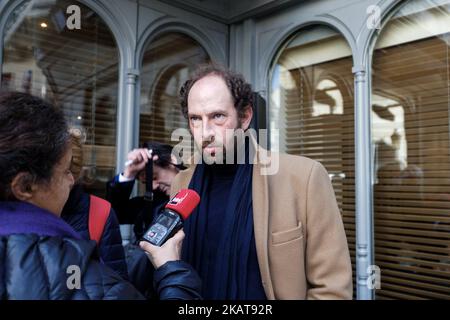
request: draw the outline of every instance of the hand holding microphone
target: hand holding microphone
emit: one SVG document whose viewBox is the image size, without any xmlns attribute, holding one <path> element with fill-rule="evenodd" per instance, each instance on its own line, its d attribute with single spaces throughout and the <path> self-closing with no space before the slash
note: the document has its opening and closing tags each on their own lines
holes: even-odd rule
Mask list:
<svg viewBox="0 0 450 320">
<path fill-rule="evenodd" d="M 183 224 L 199 203 L 200 199 L 199 195 L 194 190 L 186 189 L 182 189 L 169 201 L 165 207 L 165 210 L 157 216 L 156 220 L 144 234 L 142 240 L 147 241 L 156 246 L 161 246 L 179 230 L 183 227 Z"/>
<path fill-rule="evenodd" d="M 185 220 L 189 217 L 200 201 L 200 197 L 194 190 L 182 189 L 170 200 L 161 214 L 159 214 L 155 221 L 145 233 L 139 246 L 146 252 L 156 269 L 168 261 L 180 260 L 182 241 L 184 237 L 184 233 L 181 229 Z"/>
<path fill-rule="evenodd" d="M 179 230 L 174 236 L 166 241 L 161 247 L 153 245 L 149 242 L 145 241 L 141 241 L 139 244 L 141 248 L 145 251 L 149 259 L 155 268 L 156 269 L 163 265 L 169 261 L 176 261 L 181 259 L 182 242 L 185 236 L 183 230 Z"/>
</svg>

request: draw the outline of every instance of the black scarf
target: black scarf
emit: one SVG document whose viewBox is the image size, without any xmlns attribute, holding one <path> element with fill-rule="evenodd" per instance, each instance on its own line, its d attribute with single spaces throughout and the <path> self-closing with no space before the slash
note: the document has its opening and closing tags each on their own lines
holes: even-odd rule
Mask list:
<svg viewBox="0 0 450 320">
<path fill-rule="evenodd" d="M 254 286 L 261 286 L 261 283 L 253 283 L 255 279 L 260 279 L 259 270 L 257 265 L 253 223 L 252 188 L 252 173 L 253 165 L 247 163 L 238 165 L 227 202 L 215 204 L 212 208 L 219 206 L 226 206 L 224 216 L 219 218 L 223 219 L 218 237 L 217 252 L 211 252 L 210 243 L 207 236 L 208 226 L 208 208 L 211 208 L 209 201 L 209 188 L 211 176 L 214 166 L 202 164 L 197 165 L 189 187 L 197 191 L 201 198 L 200 204 L 185 223 L 184 229 L 186 236 L 183 245 L 182 257 L 198 271 L 204 283 L 203 288 L 208 293 L 204 298 L 238 300 L 249 299 L 248 292 L 254 290 Z M 209 270 L 204 258 L 211 254 L 216 255 L 213 270 Z M 254 263 L 248 263 L 251 257 L 252 259 Z M 209 283 L 205 283 L 205 279 L 209 279 Z"/>
</svg>

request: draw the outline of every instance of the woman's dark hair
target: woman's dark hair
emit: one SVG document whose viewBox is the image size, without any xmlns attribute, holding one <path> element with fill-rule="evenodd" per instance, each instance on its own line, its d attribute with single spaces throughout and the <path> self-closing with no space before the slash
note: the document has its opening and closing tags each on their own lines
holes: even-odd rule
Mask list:
<svg viewBox="0 0 450 320">
<path fill-rule="evenodd" d="M 173 165 L 179 169 L 181 170 L 186 168 L 185 167 L 185 166 L 181 164 L 175 164 L 172 162 L 171 155 L 173 147 L 167 144 L 163 144 L 158 142 L 153 141 L 149 141 L 142 144 L 143 148 L 145 148 L 153 150 L 153 155 L 158 155 L 158 160 L 154 161 L 154 163 L 162 168 L 167 168 Z"/>
<path fill-rule="evenodd" d="M 0 92 L 0 200 L 15 200 L 14 196 L 11 191 L 11 182 L 18 173 L 27 173 L 26 178 L 23 182 L 26 189 L 35 183 L 48 183 L 51 179 L 55 165 L 60 161 L 69 146 L 70 138 L 66 122 L 63 113 L 50 103 L 26 93 L 12 92 Z"/>
<path fill-rule="evenodd" d="M 245 111 L 248 106 L 253 107 L 253 92 L 250 84 L 246 82 L 243 76 L 227 69 L 219 65 L 210 63 L 212 64 L 208 64 L 200 65 L 193 73 L 189 80 L 184 83 L 180 90 L 180 102 L 183 115 L 187 120 L 188 116 L 188 99 L 189 93 L 193 85 L 199 80 L 209 75 L 216 75 L 222 78 L 225 82 L 233 98 L 234 104 L 240 118 L 245 117 Z"/>
</svg>

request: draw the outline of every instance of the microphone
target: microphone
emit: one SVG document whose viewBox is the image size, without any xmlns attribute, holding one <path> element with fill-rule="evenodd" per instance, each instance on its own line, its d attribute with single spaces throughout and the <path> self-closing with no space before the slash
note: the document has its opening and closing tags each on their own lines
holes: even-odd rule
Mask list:
<svg viewBox="0 0 450 320">
<path fill-rule="evenodd" d="M 168 202 L 163 212 L 159 214 L 155 221 L 144 234 L 142 239 L 156 246 L 161 246 L 179 230 L 183 227 L 184 221 L 189 217 L 200 201 L 200 196 L 194 190 L 188 189 L 182 189 Z"/>
</svg>

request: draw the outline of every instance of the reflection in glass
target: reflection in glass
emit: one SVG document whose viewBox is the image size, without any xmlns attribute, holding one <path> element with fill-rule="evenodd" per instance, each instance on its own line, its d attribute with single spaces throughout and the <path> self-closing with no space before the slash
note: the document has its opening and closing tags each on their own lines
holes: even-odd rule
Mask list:
<svg viewBox="0 0 450 320">
<path fill-rule="evenodd" d="M 181 87 L 188 78 L 190 72 L 194 70 L 197 65 L 210 61 L 208 55 L 204 49 L 193 39 L 183 34 L 177 33 L 167 33 L 152 41 L 149 45 L 144 54 L 141 81 L 141 95 L 140 132 L 139 139 L 140 143 L 151 140 L 173 145 L 179 142 L 171 141 L 171 135 L 173 131 L 178 128 L 187 128 L 187 122 L 182 114 L 178 95 Z"/>
<path fill-rule="evenodd" d="M 373 198 L 374 212 L 375 262 L 381 269 L 381 290 L 376 291 L 377 299 L 450 299 L 450 148 L 449 144 L 450 80 L 449 46 L 450 32 L 450 1 L 419 1 L 413 0 L 406 3 L 392 18 L 381 32 L 373 55 L 372 104 L 372 141 L 374 153 L 374 189 Z"/>
<path fill-rule="evenodd" d="M 354 173 L 354 122 L 353 83 L 351 50 L 342 35 L 327 27 L 315 26 L 301 30 L 284 47 L 273 65 L 270 89 L 270 117 L 269 121 L 271 149 L 292 154 L 305 156 L 320 161 L 327 169 L 333 185 L 346 230 L 353 266 L 355 261 L 355 228 Z"/>
<path fill-rule="evenodd" d="M 8 19 L 4 30 L 3 57 L 1 84 L 3 89 L 27 92 L 50 100 L 61 107 L 71 126 L 81 128 L 86 134 L 83 163 L 92 183 L 86 187 L 87 191 L 99 195 L 103 195 L 106 181 L 115 172 L 116 117 L 118 66 L 118 54 L 115 42 L 109 29 L 95 12 L 80 3 L 75 3 L 81 8 L 81 29 L 68 30 L 66 26 L 66 8 L 75 2 L 66 0 L 42 1 L 26 1 L 17 8 Z"/>
<path fill-rule="evenodd" d="M 326 114 L 343 114 L 343 97 L 337 84 L 333 81 L 329 79 L 324 79 L 319 82 L 316 86 L 314 91 L 315 95 L 314 94 L 313 109 L 312 116 L 318 116 Z"/>
</svg>

